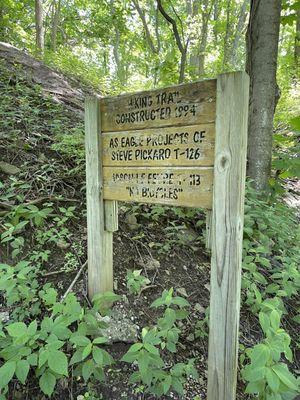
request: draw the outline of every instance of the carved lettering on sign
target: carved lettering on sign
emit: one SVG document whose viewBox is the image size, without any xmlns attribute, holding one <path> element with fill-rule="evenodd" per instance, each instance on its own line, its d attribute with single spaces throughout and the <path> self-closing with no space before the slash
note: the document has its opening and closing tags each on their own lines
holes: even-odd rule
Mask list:
<svg viewBox="0 0 300 400">
<path fill-rule="evenodd" d="M 149 127 L 175 126 L 182 125 L 190 125 L 200 123 L 209 123 L 214 122 L 215 118 L 216 86 L 216 80 L 209 80 L 190 84 L 184 84 L 176 87 L 133 94 L 101 99 L 101 112 L 102 132 L 117 131 L 121 131 L 135 129 L 141 129 Z"/>
<path fill-rule="evenodd" d="M 152 167 L 127 168 L 115 167 L 103 167 L 104 187 L 104 197 L 111 200 L 132 201 L 138 201 L 146 203 L 153 203 L 173 205 L 188 205 L 191 207 L 202 207 L 209 208 L 212 200 L 212 190 L 213 168 L 186 168 L 177 167 L 168 168 L 162 167 L 158 168 Z"/>
<path fill-rule="evenodd" d="M 212 166 L 214 157 L 214 124 L 198 125 L 185 127 L 169 128 L 156 128 L 133 131 L 106 133 L 103 134 L 103 166 L 134 166 L 153 166 L 157 165 L 170 166 L 190 165 L 201 166 Z"/>
<path fill-rule="evenodd" d="M 214 156 L 216 98 L 216 80 L 209 80 L 190 84 L 184 84 L 169 88 L 105 98 L 100 101 L 101 123 L 104 199 L 109 200 L 132 201 L 194 207 L 211 208 Z"/>
</svg>

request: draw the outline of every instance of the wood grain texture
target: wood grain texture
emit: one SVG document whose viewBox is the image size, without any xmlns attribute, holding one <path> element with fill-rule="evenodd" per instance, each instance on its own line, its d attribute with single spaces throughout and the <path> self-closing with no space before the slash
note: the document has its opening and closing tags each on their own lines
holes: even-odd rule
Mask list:
<svg viewBox="0 0 300 400">
<path fill-rule="evenodd" d="M 103 98 L 100 103 L 101 110 L 102 130 L 103 132 L 131 130 L 149 128 L 168 126 L 180 126 L 211 123 L 215 121 L 216 97 L 216 80 L 213 79 L 159 89 L 112 97 Z"/>
<path fill-rule="evenodd" d="M 209 167 L 197 168 L 183 167 L 162 167 L 158 168 L 150 167 L 141 167 L 137 168 L 133 167 L 103 167 L 104 191 L 104 199 L 134 202 L 150 203 L 192 207 L 200 207 L 210 209 L 212 206 L 212 190 L 213 168 Z"/>
<path fill-rule="evenodd" d="M 240 293 L 242 246 L 244 210 L 244 198 L 246 163 L 248 104 L 249 78 L 247 74 L 242 72 L 219 75 L 217 82 L 217 106 L 215 154 L 212 229 L 211 289 L 210 310 L 209 347 L 208 372 L 208 400 L 234 400 L 236 396 L 236 387 Z"/>
<path fill-rule="evenodd" d="M 113 290 L 112 265 L 112 233 L 104 231 L 104 214 L 103 193 L 102 170 L 102 162 L 101 158 L 102 152 L 100 136 L 100 123 L 99 102 L 96 97 L 87 97 L 85 104 L 85 138 L 86 160 L 86 182 L 87 204 L 87 220 L 88 242 L 88 290 L 89 298 L 92 299 L 95 294 L 102 292 Z"/>
<path fill-rule="evenodd" d="M 118 230 L 118 202 L 116 201 L 105 200 L 104 202 L 104 206 L 105 226 L 105 230 L 109 232 L 114 232 Z"/>
<path fill-rule="evenodd" d="M 208 250 L 212 249 L 211 248 L 211 239 L 212 231 L 211 233 L 212 221 L 212 212 L 211 210 L 207 210 L 206 213 L 206 230 L 205 245 Z"/>
<path fill-rule="evenodd" d="M 103 162 L 103 166 L 205 166 L 213 166 L 214 156 L 214 148 L 215 124 L 207 124 L 205 125 L 200 125 L 177 127 L 171 127 L 157 128 L 119 132 L 106 133 L 102 134 Z"/>
</svg>

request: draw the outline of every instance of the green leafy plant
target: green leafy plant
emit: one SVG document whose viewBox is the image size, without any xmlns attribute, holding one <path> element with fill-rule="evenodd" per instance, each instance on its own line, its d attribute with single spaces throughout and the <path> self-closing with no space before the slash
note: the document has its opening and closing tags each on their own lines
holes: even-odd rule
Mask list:
<svg viewBox="0 0 300 400">
<path fill-rule="evenodd" d="M 14 266 L 12 266 L 5 264 L 0 264 L 0 291 L 4 294 L 6 303 L 9 306 L 15 306 L 15 308 L 12 313 L 12 316 L 21 320 L 30 315 L 36 315 L 39 311 L 39 307 L 37 295 L 38 282 L 37 279 L 37 269 L 29 262 L 25 261 L 21 261 Z M 23 307 L 16 307 L 21 304 Z"/>
<path fill-rule="evenodd" d="M 133 294 L 140 294 L 141 290 L 145 287 L 150 283 L 150 280 L 142 275 L 141 274 L 142 270 L 133 270 L 135 271 L 128 270 L 127 273 L 127 287 L 130 293 Z"/>
<path fill-rule="evenodd" d="M 165 349 L 171 352 L 176 352 L 176 345 L 179 339 L 180 330 L 176 326 L 176 321 L 183 319 L 188 315 L 185 308 L 190 305 L 184 298 L 177 296 L 173 296 L 173 288 L 166 290 L 162 293 L 161 297 L 154 301 L 151 306 L 155 308 L 162 307 L 166 307 L 162 317 L 158 319 L 157 327 L 149 328 L 143 328 L 142 333 L 142 342 L 134 343 L 122 358 L 122 361 L 137 364 L 138 370 L 131 375 L 130 382 L 135 383 L 140 383 L 145 386 L 145 390 L 158 396 L 166 395 L 171 389 L 183 395 L 184 391 L 184 383 L 189 375 L 196 379 L 198 375 L 194 365 L 193 358 L 186 363 L 178 363 L 172 366 L 167 366 L 162 356 L 162 351 Z"/>
<path fill-rule="evenodd" d="M 281 316 L 281 312 L 277 310 L 277 303 L 276 298 L 262 303 L 262 310 L 259 314 L 259 319 L 260 325 L 266 337 L 262 342 L 250 349 L 246 350 L 246 356 L 251 362 L 242 370 L 242 376 L 248 383 L 246 389 L 246 393 L 257 394 L 260 400 L 270 400 L 293 399 L 300 390 L 300 379 L 297 380 L 289 370 L 287 365 L 281 361 L 283 354 L 290 363 L 293 358 L 290 346 L 291 339 L 284 329 L 280 328 Z"/>
<path fill-rule="evenodd" d="M 35 279 L 34 269 L 29 262 L 22 261 L 13 268 L 5 264 L 1 264 L 2 277 L 0 291 L 5 292 L 6 302 L 16 307 L 11 317 L 29 316 L 33 315 L 28 311 L 23 315 L 21 311 L 26 303 L 30 305 L 34 304 L 45 309 L 46 313 L 41 320 L 33 319 L 30 323 L 9 321 L 4 327 L 0 327 L 0 394 L 4 395 L 8 389 L 8 385 L 14 377 L 24 385 L 31 370 L 39 379 L 39 385 L 42 392 L 50 397 L 54 391 L 57 381 L 68 376 L 69 365 L 76 364 L 75 375 L 81 376 L 87 381 L 93 377 L 97 380 L 104 380 L 104 367 L 112 364 L 113 360 L 107 351 L 101 347 L 108 341 L 99 331 L 107 326 L 103 321 L 97 319 L 100 309 L 107 314 L 109 308 L 119 297 L 109 292 L 99 296 L 95 301 L 91 309 L 83 309 L 74 294 L 69 294 L 62 302 L 58 301 L 58 293 L 49 283 L 44 285 L 42 289 L 38 291 L 38 285 L 30 285 Z"/>
<path fill-rule="evenodd" d="M 244 296 L 244 301 L 254 313 L 258 312 L 263 301 L 271 294 L 275 294 L 283 300 L 290 298 L 298 293 L 300 286 L 300 272 L 297 266 L 300 260 L 300 251 L 298 246 L 300 230 L 294 212 L 291 210 L 278 199 L 270 199 L 269 201 L 259 198 L 258 194 L 248 185 L 245 209 L 245 219 L 243 249 L 243 266 L 242 285 Z M 282 300 L 280 305 L 282 312 L 284 309 L 284 303 Z"/>
</svg>

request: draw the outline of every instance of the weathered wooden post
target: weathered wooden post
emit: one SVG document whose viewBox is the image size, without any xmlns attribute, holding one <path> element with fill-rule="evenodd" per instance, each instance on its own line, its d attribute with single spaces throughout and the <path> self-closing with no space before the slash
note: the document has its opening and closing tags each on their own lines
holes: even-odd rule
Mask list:
<svg viewBox="0 0 300 400">
<path fill-rule="evenodd" d="M 113 290 L 113 261 L 112 232 L 117 230 L 117 206 L 116 202 L 103 199 L 102 149 L 100 110 L 100 105 L 99 100 L 95 97 L 87 97 L 85 104 L 85 139 L 86 161 L 86 183 L 87 205 L 88 262 L 88 295 L 91 300 L 95 294 Z"/>
<path fill-rule="evenodd" d="M 242 248 L 244 212 L 244 199 L 246 164 L 248 105 L 249 77 L 245 72 L 236 72 L 218 76 L 217 83 L 216 122 L 215 155 L 211 246 L 212 250 L 211 267 L 210 317 L 209 332 L 208 388 L 208 400 L 234 400 L 236 396 L 236 388 L 240 299 Z"/>
</svg>

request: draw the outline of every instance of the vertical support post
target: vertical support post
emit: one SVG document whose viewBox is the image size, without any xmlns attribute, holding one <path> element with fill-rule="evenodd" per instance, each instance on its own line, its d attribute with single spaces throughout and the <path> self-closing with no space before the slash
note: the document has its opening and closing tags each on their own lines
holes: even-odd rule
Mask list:
<svg viewBox="0 0 300 400">
<path fill-rule="evenodd" d="M 87 222 L 88 244 L 88 295 L 91 300 L 95 294 L 113 290 L 113 261 L 112 238 L 112 230 L 106 230 L 105 225 L 105 209 L 103 197 L 102 153 L 100 110 L 99 100 L 95 97 L 87 97 L 85 103 L 85 138 L 86 160 L 86 182 L 87 204 Z M 108 205 L 109 209 L 113 205 Z"/>
<path fill-rule="evenodd" d="M 209 250 L 211 249 L 211 232 L 212 216 L 212 212 L 211 210 L 207 210 L 206 213 L 206 245 L 206 249 Z"/>
<path fill-rule="evenodd" d="M 210 320 L 208 368 L 208 400 L 234 400 L 236 396 L 236 387 L 239 321 L 241 274 L 245 182 L 249 85 L 249 76 L 243 72 L 218 75 L 217 84 L 216 129 L 213 202 L 212 219 L 212 238 Z"/>
</svg>

